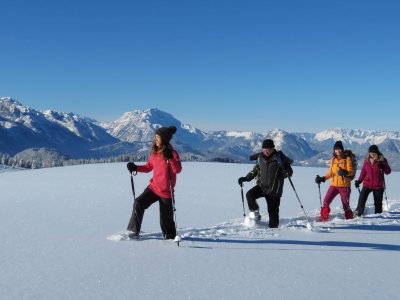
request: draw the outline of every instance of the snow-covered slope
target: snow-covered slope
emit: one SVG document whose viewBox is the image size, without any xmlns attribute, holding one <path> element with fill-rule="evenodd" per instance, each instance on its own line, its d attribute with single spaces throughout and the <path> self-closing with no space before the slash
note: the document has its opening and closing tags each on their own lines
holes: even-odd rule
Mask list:
<svg viewBox="0 0 400 300">
<path fill-rule="evenodd" d="M 191 299 L 343 299 L 397 299 L 400 244 L 398 238 L 400 231 L 400 173 L 393 173 L 387 177 L 389 211 L 379 216 L 372 213 L 373 199 L 367 200 L 368 214 L 363 218 L 344 221 L 340 201 L 336 198 L 331 206 L 333 215 L 328 223 L 314 223 L 315 228 L 322 228 L 313 232 L 305 228 L 305 218 L 291 187 L 286 181 L 281 206 L 281 226 L 277 229 L 270 229 L 263 225 L 268 221 L 265 200 L 259 199 L 263 223 L 255 228 L 242 225 L 242 205 L 237 178 L 247 173 L 253 166 L 249 164 L 184 163 L 176 188 L 178 231 L 184 238 L 179 247 L 172 242 L 160 240 L 159 215 L 158 204 L 153 205 L 146 211 L 142 228 L 150 240 L 116 242 L 106 239 L 125 229 L 131 213 L 133 197 L 125 164 L 103 164 L 0 173 L 0 239 L 2 243 L 0 250 L 0 287 L 2 299 Z M 315 174 L 323 174 L 327 169 L 295 167 L 293 179 L 296 189 L 309 217 L 316 220 L 320 204 L 317 187 L 314 182 Z M 137 196 L 146 187 L 151 174 L 138 174 L 134 179 Z M 358 192 L 353 190 L 350 203 L 354 210 Z M 244 193 L 253 186 L 254 182 L 244 184 Z M 323 196 L 329 184 L 325 184 L 321 186 Z"/>
</svg>

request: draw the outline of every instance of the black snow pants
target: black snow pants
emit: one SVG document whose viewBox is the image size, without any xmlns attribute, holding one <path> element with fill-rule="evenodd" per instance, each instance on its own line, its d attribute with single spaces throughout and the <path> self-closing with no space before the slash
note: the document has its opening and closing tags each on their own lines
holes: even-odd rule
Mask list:
<svg viewBox="0 0 400 300">
<path fill-rule="evenodd" d="M 136 233 L 139 233 L 141 229 L 141 226 L 145 210 L 151 206 L 154 203 L 158 201 L 159 202 L 160 218 L 160 223 L 161 229 L 163 233 L 164 238 L 169 239 L 174 239 L 176 235 L 176 231 L 175 224 L 173 216 L 172 198 L 161 198 L 148 188 L 146 188 L 142 194 L 137 198 L 133 205 L 132 215 L 129 222 L 127 229 Z"/>
<path fill-rule="evenodd" d="M 269 220 L 269 226 L 272 228 L 277 228 L 279 224 L 279 215 L 280 197 L 271 197 L 264 194 L 261 188 L 257 185 L 252 188 L 246 193 L 246 197 L 248 204 L 249 210 L 252 211 L 258 211 L 259 207 L 256 201 L 259 198 L 264 197 L 266 200 L 268 208 Z"/>
<path fill-rule="evenodd" d="M 382 213 L 382 209 L 383 195 L 384 191 L 382 190 L 374 190 L 364 187 L 363 187 L 360 193 L 358 203 L 356 210 L 356 213 L 358 216 L 362 216 L 364 212 L 367 199 L 370 193 L 373 192 L 375 211 L 375 213 Z"/>
</svg>

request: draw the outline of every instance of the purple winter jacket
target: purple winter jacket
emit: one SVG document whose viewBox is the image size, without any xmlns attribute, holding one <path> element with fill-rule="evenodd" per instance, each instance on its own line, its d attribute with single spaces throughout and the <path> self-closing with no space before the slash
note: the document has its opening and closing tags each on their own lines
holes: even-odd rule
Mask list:
<svg viewBox="0 0 400 300">
<path fill-rule="evenodd" d="M 363 186 L 369 189 L 378 190 L 384 190 L 384 177 L 383 179 L 384 174 L 388 175 L 391 173 L 391 169 L 386 159 L 381 154 L 378 159 L 372 165 L 369 158 L 365 158 L 361 172 L 359 176 L 358 181 L 363 182 Z M 379 168 L 379 164 L 380 160 L 383 164 L 383 168 L 381 171 Z"/>
</svg>

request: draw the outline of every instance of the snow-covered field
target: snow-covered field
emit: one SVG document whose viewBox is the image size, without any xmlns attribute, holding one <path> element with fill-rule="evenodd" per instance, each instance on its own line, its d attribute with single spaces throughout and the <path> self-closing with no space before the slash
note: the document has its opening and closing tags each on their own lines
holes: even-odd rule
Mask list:
<svg viewBox="0 0 400 300">
<path fill-rule="evenodd" d="M 387 177 L 389 212 L 374 216 L 372 194 L 367 202 L 369 215 L 345 222 L 338 197 L 332 202 L 333 218 L 326 223 L 313 222 L 314 227 L 322 230 L 311 231 L 306 228 L 305 218 L 289 182 L 286 182 L 281 207 L 281 225 L 279 229 L 270 229 L 265 226 L 247 227 L 243 225 L 242 204 L 237 178 L 251 170 L 252 164 L 184 163 L 176 188 L 178 230 L 183 238 L 179 248 L 174 242 L 160 240 L 158 204 L 154 205 L 146 212 L 142 228 L 145 236 L 149 234 L 150 239 L 141 241 L 113 241 L 108 238 L 125 229 L 131 213 L 133 199 L 129 175 L 124 164 L 103 164 L 0 173 L 0 281 L 1 299 L 342 299 L 397 299 L 399 294 L 398 276 L 400 268 L 400 173 L 394 173 Z M 314 182 L 315 174 L 323 175 L 327 169 L 294 167 L 293 183 L 311 220 L 316 221 L 320 207 L 318 189 Z M 135 178 L 136 195 L 140 194 L 147 184 L 151 174 L 138 174 Z M 266 203 L 261 198 L 259 202 L 263 218 L 262 223 L 267 224 Z M 353 188 L 350 206 L 355 207 L 359 192 Z M 328 186 L 326 182 L 321 189 L 323 198 Z M 245 185 L 245 191 L 255 185 L 254 181 Z"/>
<path fill-rule="evenodd" d="M 0 165 L 0 173 L 4 172 L 8 172 L 13 171 L 21 170 L 21 168 L 13 168 L 9 166 L 1 164 Z"/>
</svg>

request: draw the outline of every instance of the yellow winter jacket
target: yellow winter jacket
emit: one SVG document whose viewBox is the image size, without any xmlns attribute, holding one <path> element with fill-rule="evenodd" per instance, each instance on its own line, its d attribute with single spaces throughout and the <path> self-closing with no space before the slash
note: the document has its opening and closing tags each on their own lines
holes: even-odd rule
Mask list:
<svg viewBox="0 0 400 300">
<path fill-rule="evenodd" d="M 340 187 L 351 187 L 351 180 L 349 177 L 354 175 L 354 173 L 351 159 L 348 155 L 346 158 L 333 156 L 330 162 L 330 169 L 328 173 L 324 176 L 327 179 L 332 178 L 331 186 Z M 338 173 L 340 168 L 348 171 L 348 175 L 343 177 L 338 175 Z"/>
</svg>

